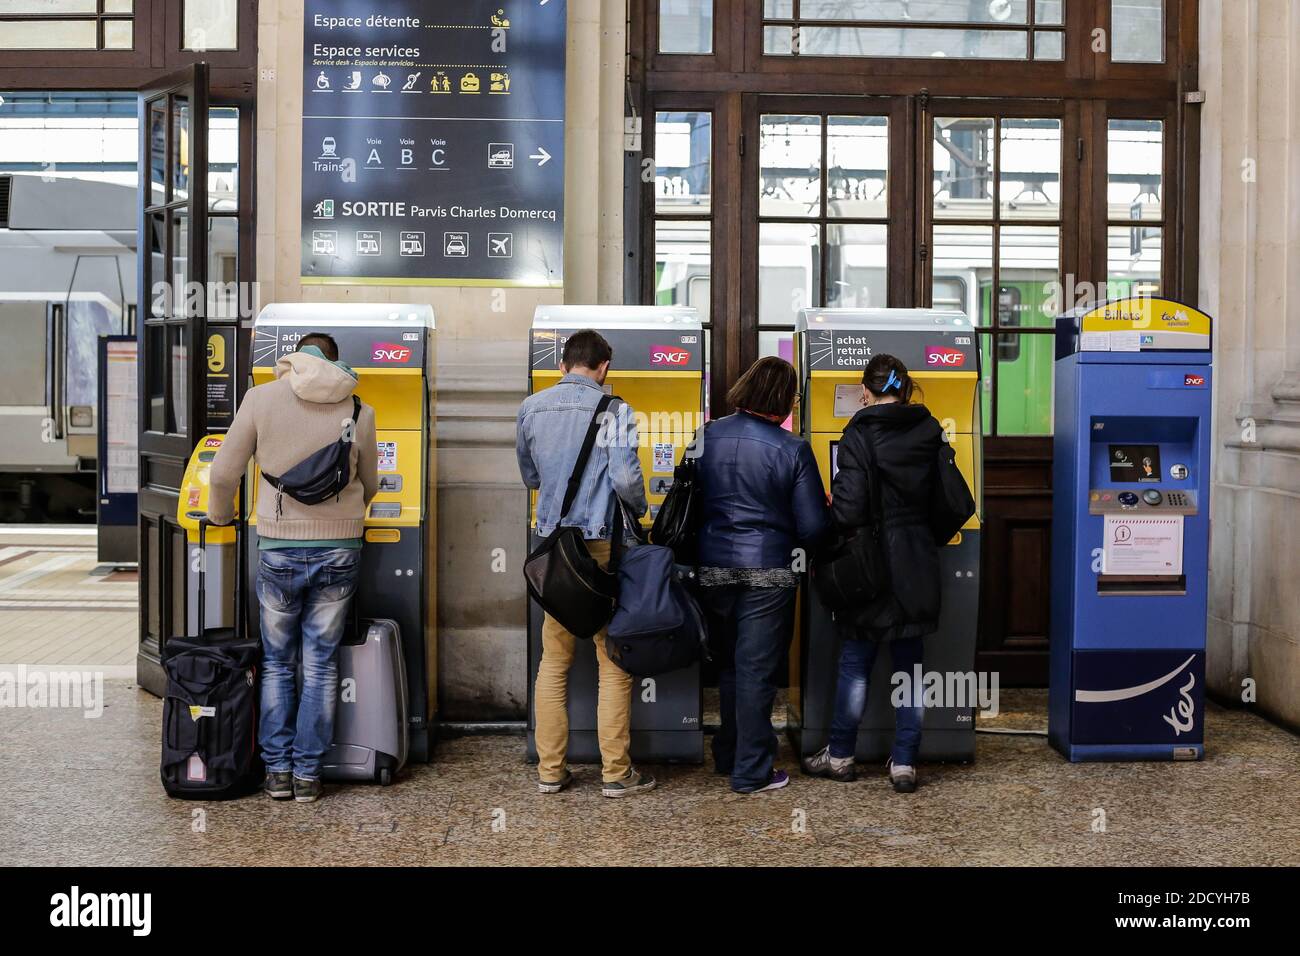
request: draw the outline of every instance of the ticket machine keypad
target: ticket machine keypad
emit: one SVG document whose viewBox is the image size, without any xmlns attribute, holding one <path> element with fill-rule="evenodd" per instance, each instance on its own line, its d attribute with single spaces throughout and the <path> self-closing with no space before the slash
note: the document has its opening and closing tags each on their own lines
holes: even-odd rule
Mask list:
<svg viewBox="0 0 1300 956">
<path fill-rule="evenodd" d="M 1156 489 L 1146 489 L 1141 491 L 1106 489 L 1093 489 L 1089 496 L 1089 514 L 1098 515 L 1157 510 L 1169 514 L 1193 515 L 1198 513 L 1196 492 L 1191 490 L 1162 492 Z"/>
</svg>

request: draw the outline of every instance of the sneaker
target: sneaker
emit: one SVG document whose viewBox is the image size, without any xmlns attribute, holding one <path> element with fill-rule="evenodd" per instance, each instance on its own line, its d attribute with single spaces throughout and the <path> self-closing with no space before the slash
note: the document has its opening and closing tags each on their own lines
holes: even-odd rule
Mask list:
<svg viewBox="0 0 1300 956">
<path fill-rule="evenodd" d="M 543 794 L 552 794 L 559 793 L 567 788 L 573 783 L 575 779 L 568 767 L 565 767 L 562 778 L 558 781 L 552 782 L 538 779 L 538 791 Z"/>
<path fill-rule="evenodd" d="M 656 785 L 656 779 L 646 774 L 642 774 L 633 767 L 625 777 L 617 781 L 604 783 L 602 789 L 602 795 L 611 798 L 619 798 L 653 790 Z"/>
<path fill-rule="evenodd" d="M 779 790 L 785 787 L 789 784 L 789 774 L 782 770 L 775 770 L 766 785 L 750 790 L 737 790 L 736 793 L 754 794 L 769 791 Z"/>
<path fill-rule="evenodd" d="M 909 765 L 895 764 L 891 758 L 887 764 L 889 777 L 894 790 L 900 793 L 910 793 L 915 791 L 917 787 L 917 774 L 915 768 Z"/>
<path fill-rule="evenodd" d="M 289 799 L 294 796 L 292 772 L 268 772 L 265 778 L 263 789 L 272 799 L 279 800 Z"/>
<path fill-rule="evenodd" d="M 309 803 L 319 800 L 323 792 L 323 785 L 319 779 L 307 779 L 293 776 L 293 795 L 296 802 Z"/>
<path fill-rule="evenodd" d="M 805 758 L 802 762 L 803 773 L 810 776 L 823 777 L 842 782 L 852 782 L 856 780 L 856 771 L 853 757 L 839 758 L 830 755 L 828 746 L 812 756 Z"/>
</svg>

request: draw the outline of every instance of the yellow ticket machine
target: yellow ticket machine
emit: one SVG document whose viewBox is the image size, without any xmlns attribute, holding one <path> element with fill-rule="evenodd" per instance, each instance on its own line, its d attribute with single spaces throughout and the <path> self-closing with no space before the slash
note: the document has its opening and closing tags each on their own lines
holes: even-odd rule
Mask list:
<svg viewBox="0 0 1300 956">
<path fill-rule="evenodd" d="M 697 428 L 704 423 L 704 335 L 697 311 L 686 308 L 611 306 L 544 306 L 537 309 L 531 333 L 530 393 L 558 384 L 564 374 L 559 365 L 569 334 L 591 328 L 607 338 L 614 352 L 606 388 L 629 404 L 638 426 L 639 455 L 651 510 L 642 521 L 647 529 L 672 483 L 674 467 Z M 633 759 L 648 762 L 703 762 L 700 671 L 699 665 L 655 678 L 636 678 L 631 719 Z M 596 726 L 597 675 L 594 648 L 590 642 L 581 642 L 571 673 L 568 702 L 570 724 L 569 761 L 600 762 Z M 542 609 L 528 601 L 529 665 L 528 757 L 536 758 L 533 693 L 541 652 Z M 529 495 L 529 551 L 540 543 L 534 533 L 536 496 Z"/>
<path fill-rule="evenodd" d="M 235 628 L 235 607 L 233 583 L 236 573 L 236 531 L 233 526 L 209 527 L 201 543 L 200 518 L 208 513 L 210 496 L 210 466 L 225 439 L 225 434 L 208 434 L 200 440 L 188 463 L 182 482 L 177 510 L 177 522 L 186 533 L 188 558 L 186 571 L 187 593 L 187 634 L 197 635 L 213 629 Z M 204 622 L 200 625 L 198 618 L 199 561 L 205 562 L 207 580 Z"/>
<path fill-rule="evenodd" d="M 409 760 L 427 762 L 431 757 L 437 721 L 436 563 L 435 319 L 428 305 L 296 304 L 267 305 L 256 319 L 253 348 L 253 383 L 271 382 L 278 358 L 295 350 L 300 339 L 312 331 L 328 332 L 338 343 L 341 359 L 358 373 L 357 396 L 375 409 L 379 462 L 379 491 L 367 513 L 357 596 L 360 618 L 391 619 L 399 626 L 408 686 Z M 255 533 L 249 535 L 249 548 L 257 548 Z M 250 529 L 256 531 L 255 507 Z"/>
<path fill-rule="evenodd" d="M 892 354 L 906 364 L 917 387 L 916 401 L 923 402 L 943 427 L 977 503 L 977 513 L 941 552 L 942 605 L 939 632 L 926 638 L 922 680 L 941 674 L 944 687 L 973 687 L 979 601 L 981 487 L 979 353 L 970 320 L 957 311 L 809 309 L 800 312 L 796 326 L 795 363 L 800 376 L 802 403 L 797 417 L 800 431 L 811 443 L 828 491 L 832 487 L 840 435 L 860 406 L 862 373 L 875 354 Z M 804 589 L 797 650 L 791 652 L 792 669 L 789 727 L 802 755 L 813 754 L 826 745 L 832 714 L 840 643 L 830 616 L 811 589 Z M 970 761 L 974 755 L 974 695 L 960 706 L 927 706 L 920 755 L 923 760 Z M 889 754 L 894 728 L 889 654 L 880 654 L 871 678 L 869 703 L 858 737 L 858 760 L 881 761 Z"/>
</svg>

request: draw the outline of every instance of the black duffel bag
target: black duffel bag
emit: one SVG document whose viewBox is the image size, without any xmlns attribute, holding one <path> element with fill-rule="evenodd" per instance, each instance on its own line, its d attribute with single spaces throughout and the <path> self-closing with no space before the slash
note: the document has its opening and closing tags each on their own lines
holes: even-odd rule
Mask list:
<svg viewBox="0 0 1300 956">
<path fill-rule="evenodd" d="M 884 545 L 882 496 L 881 487 L 883 479 L 877 464 L 874 445 L 869 435 L 864 442 L 871 490 L 867 525 L 856 529 L 853 535 L 836 543 L 825 551 L 812 566 L 812 579 L 814 588 L 823 606 L 832 611 L 841 611 L 864 607 L 889 588 L 889 574 Z"/>
<path fill-rule="evenodd" d="M 523 570 L 529 592 L 541 607 L 567 630 L 578 638 L 590 639 L 606 625 L 614 610 L 617 587 L 615 573 L 599 566 L 588 550 L 580 528 L 563 526 L 563 522 L 574 503 L 599 430 L 602 418 L 614 397 L 606 395 L 601 398 L 593 415 L 567 486 L 557 527 L 526 559 Z M 621 529 L 621 509 L 615 509 L 620 519 L 615 525 Z"/>
</svg>

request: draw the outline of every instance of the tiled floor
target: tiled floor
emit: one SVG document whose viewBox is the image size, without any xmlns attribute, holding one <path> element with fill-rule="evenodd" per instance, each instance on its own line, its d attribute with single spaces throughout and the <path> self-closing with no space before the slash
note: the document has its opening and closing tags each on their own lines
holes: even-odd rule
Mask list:
<svg viewBox="0 0 1300 956">
<path fill-rule="evenodd" d="M 876 766 L 847 786 L 795 776 L 787 790 L 754 796 L 735 796 L 709 767 L 652 767 L 662 785 L 653 793 L 620 802 L 601 798 L 596 768 L 578 768 L 579 786 L 557 797 L 537 795 L 520 736 L 444 738 L 433 763 L 409 768 L 393 787 L 334 786 L 318 805 L 275 804 L 259 795 L 231 803 L 201 804 L 168 800 L 157 779 L 160 701 L 112 674 L 131 670 L 135 639 L 134 582 L 94 574 L 94 556 L 84 538 L 18 536 L 0 528 L 0 665 L 48 663 L 106 672 L 99 717 L 74 708 L 0 706 L 0 861 L 33 864 L 366 864 L 783 865 L 950 864 L 1113 865 L 1300 864 L 1300 738 L 1245 712 L 1209 707 L 1206 761 L 1193 764 L 1067 764 L 1039 736 L 979 735 L 976 762 L 966 766 L 923 766 L 921 790 L 911 795 L 894 795 Z M 1033 731 L 1046 725 L 1044 691 L 1003 691 L 1001 717 L 981 726 Z M 793 771 L 793 757 L 783 744 L 782 764 Z"/>
<path fill-rule="evenodd" d="M 114 676 L 129 677 L 134 671 L 137 635 L 137 585 L 135 572 L 97 567 L 94 528 L 0 526 L 0 665 L 74 665 L 96 668 Z"/>
</svg>

